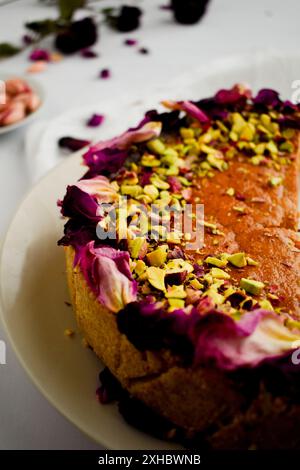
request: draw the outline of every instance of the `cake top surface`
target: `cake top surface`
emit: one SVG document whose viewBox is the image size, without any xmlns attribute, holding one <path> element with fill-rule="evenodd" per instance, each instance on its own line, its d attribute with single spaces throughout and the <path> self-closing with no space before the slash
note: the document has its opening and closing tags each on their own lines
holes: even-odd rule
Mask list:
<svg viewBox="0 0 300 470">
<path fill-rule="evenodd" d="M 117 316 L 119 328 L 139 349 L 169 348 L 189 361 L 197 363 L 212 363 L 218 367 L 229 370 L 244 366 L 255 366 L 265 359 L 285 354 L 300 345 L 299 278 L 299 253 L 297 236 L 297 190 L 296 183 L 300 114 L 300 108 L 288 101 L 281 101 L 277 92 L 266 89 L 253 96 L 248 88 L 236 84 L 231 90 L 220 90 L 214 97 L 196 102 L 163 102 L 168 112 L 149 111 L 138 126 L 111 140 L 92 145 L 82 158 L 89 169 L 81 180 L 69 187 L 61 205 L 62 214 L 68 218 L 60 244 L 74 246 L 75 258 L 88 284 L 100 302 Z"/>
</svg>

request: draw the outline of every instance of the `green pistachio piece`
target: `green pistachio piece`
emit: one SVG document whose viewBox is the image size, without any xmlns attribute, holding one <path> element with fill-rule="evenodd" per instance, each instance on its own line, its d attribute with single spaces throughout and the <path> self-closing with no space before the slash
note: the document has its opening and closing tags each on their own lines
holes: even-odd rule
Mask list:
<svg viewBox="0 0 300 470">
<path fill-rule="evenodd" d="M 166 175 L 169 176 L 177 176 L 179 174 L 179 170 L 178 166 L 174 165 L 171 165 L 166 171 Z"/>
<path fill-rule="evenodd" d="M 243 128 L 240 133 L 240 139 L 251 142 L 252 141 L 253 141 L 255 133 L 255 128 L 253 124 L 249 123 L 247 123 Z"/>
<path fill-rule="evenodd" d="M 146 270 L 146 265 L 144 261 L 142 260 L 138 260 L 136 263 L 134 270 L 137 275 L 139 276 L 145 272 Z"/>
<path fill-rule="evenodd" d="M 176 299 L 170 298 L 169 297 L 168 302 L 170 306 L 169 311 L 172 311 L 178 309 L 184 308 L 185 304 L 185 301 L 181 299 Z"/>
<path fill-rule="evenodd" d="M 128 177 L 122 180 L 122 185 L 137 185 L 139 181 L 138 177 L 136 176 L 138 175 L 133 175 L 130 177 Z"/>
<path fill-rule="evenodd" d="M 265 159 L 264 155 L 256 155 L 252 157 L 251 156 L 250 160 L 253 165 L 258 166 L 262 163 Z"/>
<path fill-rule="evenodd" d="M 131 257 L 136 259 L 137 258 L 138 258 L 141 251 L 144 247 L 146 242 L 146 239 L 142 237 L 137 237 L 137 238 L 130 240 L 128 240 L 128 247 Z"/>
<path fill-rule="evenodd" d="M 270 178 L 268 182 L 271 187 L 275 187 L 281 185 L 283 180 L 284 179 L 280 176 L 275 176 L 271 178 Z"/>
<path fill-rule="evenodd" d="M 230 275 L 226 272 L 223 270 L 219 268 L 215 268 L 215 267 L 210 270 L 212 271 L 210 271 L 213 277 L 213 278 L 218 279 L 230 279 Z"/>
<path fill-rule="evenodd" d="M 222 171 L 226 169 L 227 167 L 227 163 L 221 158 L 213 154 L 208 154 L 207 156 L 207 160 L 210 165 L 214 168 L 216 168 L 220 171 Z"/>
<path fill-rule="evenodd" d="M 269 141 L 266 145 L 266 149 L 268 149 L 271 154 L 276 154 L 278 153 L 278 149 L 277 146 L 274 141 L 270 140 L 272 141 Z"/>
<path fill-rule="evenodd" d="M 265 286 L 266 285 L 262 282 L 250 279 L 244 278 L 242 278 L 240 282 L 240 287 L 246 291 L 247 292 L 254 295 L 259 295 Z"/>
<path fill-rule="evenodd" d="M 179 177 L 177 178 L 182 184 L 183 185 L 188 187 L 192 185 L 192 182 L 188 181 L 185 177 L 181 176 L 177 176 Z"/>
<path fill-rule="evenodd" d="M 232 113 L 232 122 L 233 120 L 232 132 L 238 134 L 242 131 L 246 124 L 246 122 L 242 115 L 240 113 L 234 112 L 236 113 Z"/>
<path fill-rule="evenodd" d="M 128 186 L 126 185 L 122 185 L 121 188 L 121 194 L 124 195 L 133 196 L 131 197 L 135 198 L 141 194 L 142 194 L 143 190 L 141 186 L 137 185 L 132 185 Z"/>
<path fill-rule="evenodd" d="M 159 194 L 159 192 L 155 185 L 145 185 L 143 189 L 144 193 L 152 199 L 153 201 L 158 198 Z"/>
<path fill-rule="evenodd" d="M 170 148 L 166 148 L 164 154 L 164 158 L 169 158 L 173 163 L 178 157 L 178 153 L 174 148 L 168 147 Z"/>
<path fill-rule="evenodd" d="M 171 244 L 181 244 L 181 242 L 182 234 L 178 232 L 174 231 L 167 233 L 167 242 Z"/>
<path fill-rule="evenodd" d="M 224 303 L 225 297 L 221 294 L 218 293 L 215 289 L 211 288 L 204 293 L 213 300 L 215 304 L 220 305 L 223 303 Z"/>
<path fill-rule="evenodd" d="M 162 190 L 166 190 L 169 189 L 170 185 L 167 182 L 162 180 L 157 174 L 153 174 L 150 178 L 151 183 L 157 188 Z"/>
<path fill-rule="evenodd" d="M 258 266 L 259 264 L 260 263 L 254 260 L 250 257 L 247 256 L 246 259 L 248 265 L 253 266 Z"/>
<path fill-rule="evenodd" d="M 192 264 L 180 258 L 176 259 L 174 259 L 169 261 L 166 266 L 167 272 L 168 273 L 174 273 L 186 271 L 189 273 L 193 272 L 194 269 Z"/>
<path fill-rule="evenodd" d="M 167 258 L 168 245 L 161 245 L 155 250 L 151 252 L 146 255 L 148 261 L 151 266 L 154 266 L 159 267 L 164 264 Z"/>
<path fill-rule="evenodd" d="M 233 266 L 240 268 L 245 267 L 247 264 L 245 253 L 241 252 L 230 255 L 227 259 Z"/>
<path fill-rule="evenodd" d="M 165 272 L 164 270 L 157 267 L 152 266 L 146 269 L 148 270 L 146 271 L 148 280 L 151 285 L 157 289 L 162 291 L 164 292 L 166 291 L 165 286 L 164 279 L 165 281 Z"/>
<path fill-rule="evenodd" d="M 262 299 L 264 300 L 259 301 L 259 304 L 262 309 L 269 310 L 273 311 L 274 310 L 272 305 L 270 301 L 266 299 Z"/>
<path fill-rule="evenodd" d="M 214 257 L 210 257 L 209 255 L 204 261 L 208 264 L 215 266 L 219 268 L 225 267 L 228 263 L 226 259 L 221 259 Z"/>
<path fill-rule="evenodd" d="M 184 127 L 180 128 L 180 134 L 183 139 L 193 138 L 195 134 L 193 129 L 189 128 L 182 128 Z"/>
<path fill-rule="evenodd" d="M 233 206 L 232 210 L 233 208 L 233 210 L 241 213 L 245 213 L 246 209 L 245 211 L 245 207 L 241 206 Z"/>
<path fill-rule="evenodd" d="M 160 198 L 164 200 L 168 199 L 166 200 L 170 201 L 171 199 L 171 197 L 169 192 L 165 190 L 161 190 L 163 191 L 160 191 Z"/>
<path fill-rule="evenodd" d="M 295 134 L 295 130 L 290 128 L 289 128 L 282 130 L 282 136 L 286 139 L 291 139 L 293 138 Z"/>
<path fill-rule="evenodd" d="M 161 155 L 163 154 L 165 150 L 165 146 L 163 142 L 159 139 L 155 139 L 151 140 L 146 144 L 148 149 L 152 152 L 156 154 Z"/>
<path fill-rule="evenodd" d="M 175 285 L 173 286 L 169 286 L 165 295 L 166 298 L 171 298 L 182 299 L 186 298 L 187 294 L 184 289 L 184 286 L 182 285 Z"/>
<path fill-rule="evenodd" d="M 157 159 L 154 155 L 146 154 L 142 156 L 141 161 L 141 165 L 148 167 L 159 167 L 161 164 L 160 160 Z"/>
<path fill-rule="evenodd" d="M 234 196 L 235 192 L 234 188 L 231 187 L 226 190 L 226 194 L 230 196 Z"/>
<path fill-rule="evenodd" d="M 204 289 L 203 288 L 204 286 L 197 280 L 199 279 L 193 279 L 190 281 L 190 285 L 194 288 L 198 290 Z"/>
<path fill-rule="evenodd" d="M 265 151 L 266 145 L 265 143 L 260 143 L 256 145 L 254 151 L 255 149 L 255 154 L 258 155 L 263 155 Z"/>
<path fill-rule="evenodd" d="M 282 143 L 279 148 L 280 150 L 281 151 L 289 153 L 292 153 L 294 151 L 294 147 L 292 142 L 288 141 L 287 141 L 283 143 Z"/>
</svg>

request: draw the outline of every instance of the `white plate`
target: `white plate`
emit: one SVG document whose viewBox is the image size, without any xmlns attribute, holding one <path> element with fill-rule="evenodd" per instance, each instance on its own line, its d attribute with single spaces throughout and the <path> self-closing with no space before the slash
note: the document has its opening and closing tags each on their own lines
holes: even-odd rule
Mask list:
<svg viewBox="0 0 300 470">
<path fill-rule="evenodd" d="M 72 310 L 63 303 L 68 299 L 66 284 L 63 251 L 55 245 L 62 233 L 63 221 L 59 219 L 56 203 L 57 199 L 63 196 L 66 186 L 74 181 L 82 175 L 83 169 L 80 165 L 80 155 L 76 154 L 54 169 L 36 185 L 22 203 L 9 229 L 4 242 L 0 272 L 3 320 L 12 343 L 21 362 L 34 382 L 54 406 L 58 409 L 84 432 L 107 448 L 118 449 L 169 449 L 177 446 L 153 438 L 127 425 L 113 405 L 100 406 L 95 398 L 95 392 L 98 384 L 97 377 L 102 365 L 92 352 L 82 347 L 79 334 L 72 339 L 64 337 L 64 328 L 75 328 Z M 292 81 L 297 79 L 300 62 L 299 58 L 282 58 L 260 54 L 251 61 L 249 56 L 231 59 L 212 66 L 207 73 L 195 71 L 193 80 L 189 76 L 178 81 L 177 96 L 195 98 L 213 92 L 221 86 L 227 86 L 239 81 L 249 82 L 255 89 L 269 84 L 283 93 L 286 98 L 290 98 Z M 149 106 L 156 106 L 154 102 Z"/>
<path fill-rule="evenodd" d="M 33 112 L 29 114 L 22 120 L 13 124 L 4 126 L 0 126 L 0 135 L 10 132 L 23 126 L 27 124 L 33 120 L 37 115 L 41 109 L 44 103 L 45 99 L 45 94 L 43 89 L 41 85 L 35 80 L 30 77 L 26 76 L 20 76 L 15 74 L 9 73 L 4 73 L 0 72 L 0 79 L 5 81 L 11 78 L 20 78 L 26 81 L 34 92 L 36 92 L 39 97 L 41 101 L 40 106 Z"/>
<path fill-rule="evenodd" d="M 2 311 L 3 321 L 18 358 L 36 385 L 55 407 L 89 436 L 106 447 L 114 449 L 168 449 L 176 447 L 142 433 L 126 424 L 119 414 L 116 405 L 101 406 L 97 401 L 95 394 L 98 383 L 98 375 L 102 367 L 100 362 L 92 352 L 82 346 L 80 334 L 71 339 L 64 336 L 65 327 L 76 329 L 71 308 L 64 303 L 69 300 L 66 284 L 63 249 L 56 246 L 57 240 L 61 237 L 63 225 L 56 203 L 57 199 L 63 195 L 67 184 L 73 182 L 81 176 L 80 155 L 76 154 L 53 170 L 35 186 L 22 203 L 8 231 L 3 248 L 0 272 Z"/>
</svg>

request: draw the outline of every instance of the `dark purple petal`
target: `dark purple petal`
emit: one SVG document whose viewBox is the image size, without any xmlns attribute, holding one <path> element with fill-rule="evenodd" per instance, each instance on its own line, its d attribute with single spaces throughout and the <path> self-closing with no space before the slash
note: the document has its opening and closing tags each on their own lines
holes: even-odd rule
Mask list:
<svg viewBox="0 0 300 470">
<path fill-rule="evenodd" d="M 97 127 L 101 125 L 103 123 L 104 119 L 104 115 L 94 114 L 93 114 L 89 120 L 87 122 L 87 126 L 92 127 Z"/>
<path fill-rule="evenodd" d="M 102 69 L 100 72 L 99 77 L 103 79 L 107 79 L 111 77 L 111 73 L 109 69 Z"/>
<path fill-rule="evenodd" d="M 35 49 L 30 53 L 29 58 L 29 60 L 34 61 L 46 61 L 46 62 L 50 61 L 50 54 L 48 50 L 44 49 Z"/>
<path fill-rule="evenodd" d="M 83 49 L 80 51 L 80 55 L 85 58 L 94 58 L 98 57 L 98 54 L 94 51 L 90 49 Z"/>
<path fill-rule="evenodd" d="M 59 139 L 58 144 L 60 148 L 69 150 L 73 152 L 75 152 L 85 147 L 90 144 L 90 141 L 86 140 L 79 139 L 71 137 L 63 137 Z"/>
<path fill-rule="evenodd" d="M 68 186 L 66 194 L 61 204 L 61 212 L 63 216 L 77 219 L 81 219 L 96 223 L 100 220 L 100 216 L 96 214 L 98 214 L 98 205 L 94 198 L 85 192 L 80 189 L 76 186 Z"/>
<path fill-rule="evenodd" d="M 124 44 L 128 46 L 132 46 L 136 45 L 138 41 L 135 39 L 131 39 L 129 38 L 125 40 L 124 43 Z"/>
<path fill-rule="evenodd" d="M 90 149 L 83 155 L 84 163 L 89 167 L 89 171 L 85 176 L 85 178 L 91 178 L 99 174 L 108 175 L 115 173 L 123 166 L 128 155 L 127 150 L 121 150 L 114 148 L 105 148 L 105 149 L 94 151 Z"/>
<path fill-rule="evenodd" d="M 261 89 L 255 98 L 253 98 L 253 103 L 257 105 L 273 108 L 277 107 L 281 102 L 281 101 L 279 97 L 279 93 L 274 90 L 270 89 Z"/>
</svg>

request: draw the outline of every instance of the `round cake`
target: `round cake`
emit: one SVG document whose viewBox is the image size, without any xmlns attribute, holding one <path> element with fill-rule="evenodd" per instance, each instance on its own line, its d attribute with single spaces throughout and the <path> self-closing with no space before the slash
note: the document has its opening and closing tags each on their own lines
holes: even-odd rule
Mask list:
<svg viewBox="0 0 300 470">
<path fill-rule="evenodd" d="M 255 96 L 245 86 L 237 85 L 231 89 L 218 91 L 215 96 L 198 101 L 163 102 L 168 111 L 149 111 L 138 125 L 115 138 L 91 146 L 82 157 L 88 169 L 81 180 L 68 187 L 64 198 L 60 203 L 62 216 L 68 218 L 60 244 L 65 247 L 68 285 L 77 322 L 87 341 L 128 397 L 145 406 L 168 431 L 163 437 L 220 449 L 279 448 L 297 448 L 300 444 L 298 429 L 300 422 L 300 370 L 299 241 L 297 237 L 297 170 L 299 147 L 300 107 L 282 99 L 275 90 L 263 89 Z M 130 407 L 128 399 L 122 407 L 128 420 Z"/>
</svg>

